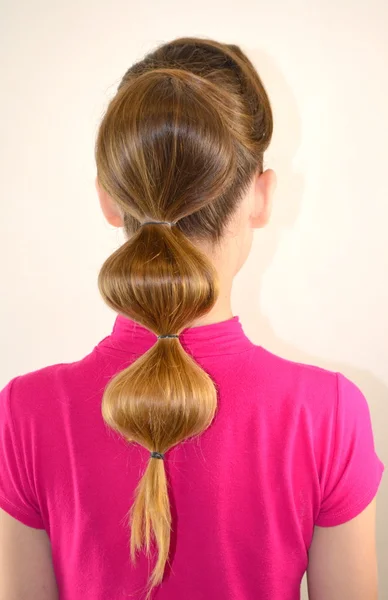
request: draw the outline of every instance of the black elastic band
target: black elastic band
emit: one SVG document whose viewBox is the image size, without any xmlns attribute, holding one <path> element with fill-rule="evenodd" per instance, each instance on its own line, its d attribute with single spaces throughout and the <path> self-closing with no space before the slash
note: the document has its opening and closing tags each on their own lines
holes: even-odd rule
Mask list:
<svg viewBox="0 0 388 600">
<path fill-rule="evenodd" d="M 151 452 L 151 458 L 164 459 L 164 454 L 157 452 Z"/>
<path fill-rule="evenodd" d="M 164 335 L 161 335 L 157 336 L 159 339 L 164 338 L 175 338 L 179 337 L 179 334 L 168 334 Z"/>
</svg>

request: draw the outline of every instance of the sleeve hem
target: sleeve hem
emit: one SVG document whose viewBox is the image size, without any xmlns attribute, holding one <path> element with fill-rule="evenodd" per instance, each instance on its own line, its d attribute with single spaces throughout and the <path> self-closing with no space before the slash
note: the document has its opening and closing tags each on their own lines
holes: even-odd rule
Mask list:
<svg viewBox="0 0 388 600">
<path fill-rule="evenodd" d="M 7 500 L 2 496 L 0 494 L 0 508 L 6 512 L 12 517 L 24 524 L 30 527 L 37 529 L 45 529 L 45 528 L 41 519 L 28 515 L 16 507 Z"/>
<path fill-rule="evenodd" d="M 334 514 L 323 514 L 316 520 L 315 525 L 322 527 L 330 527 L 340 525 L 351 520 L 357 516 L 370 504 L 377 494 L 385 468 L 382 462 L 379 460 L 379 470 L 375 482 L 363 496 L 361 500 L 346 509 Z"/>
</svg>

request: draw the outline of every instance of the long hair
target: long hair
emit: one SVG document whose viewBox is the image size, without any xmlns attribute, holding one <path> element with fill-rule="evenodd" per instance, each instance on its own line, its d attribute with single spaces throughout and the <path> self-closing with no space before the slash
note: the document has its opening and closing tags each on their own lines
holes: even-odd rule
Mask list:
<svg viewBox="0 0 388 600">
<path fill-rule="evenodd" d="M 217 274 L 210 260 L 196 244 L 202 241 L 217 246 L 257 170 L 263 171 L 263 154 L 271 140 L 273 125 L 269 99 L 254 66 L 238 46 L 199 38 L 178 38 L 159 47 L 128 69 L 107 108 L 97 134 L 95 154 L 99 184 L 117 204 L 122 214 L 127 241 L 104 262 L 99 275 L 99 289 L 106 303 L 117 312 L 134 320 L 158 335 L 179 334 L 212 308 L 218 296 Z M 201 434 L 212 423 L 217 407 L 216 387 L 210 377 L 183 348 L 178 338 L 155 338 L 155 344 L 144 354 L 110 380 L 103 394 L 102 411 L 104 422 L 127 440 L 141 445 L 150 452 L 164 453 L 187 438 Z M 171 516 L 164 460 L 151 458 L 135 492 L 134 502 L 129 511 L 131 560 L 135 562 L 137 552 L 143 549 L 150 558 L 152 542 L 156 543 L 157 559 L 148 583 L 148 599 L 154 587 L 162 581 L 170 546 Z M 176 222 L 175 226 L 140 223 L 152 220 Z"/>
</svg>

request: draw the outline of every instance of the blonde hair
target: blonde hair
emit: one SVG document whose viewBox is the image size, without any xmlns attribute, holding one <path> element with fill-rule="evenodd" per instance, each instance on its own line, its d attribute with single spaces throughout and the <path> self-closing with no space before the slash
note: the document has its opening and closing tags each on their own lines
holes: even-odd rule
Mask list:
<svg viewBox="0 0 388 600">
<path fill-rule="evenodd" d="M 95 153 L 99 184 L 119 206 L 123 215 L 127 241 L 104 262 L 99 275 L 99 289 L 106 303 L 117 312 L 132 319 L 158 335 L 180 333 L 212 308 L 218 296 L 217 274 L 211 262 L 195 243 L 203 241 L 216 245 L 220 240 L 255 172 L 263 169 L 263 156 L 272 136 L 272 115 L 269 99 L 255 68 L 239 47 L 201 38 L 179 38 L 160 46 L 126 72 L 102 119 L 96 140 Z M 217 407 L 217 395 L 214 383 L 209 376 L 183 348 L 178 338 L 161 338 L 144 354 L 110 381 L 103 394 L 102 415 L 106 423 L 130 442 L 135 442 L 150 451 L 164 453 L 187 438 L 201 434 L 212 423 Z M 151 458 L 136 490 L 134 502 L 129 513 L 131 559 L 135 562 L 137 551 L 144 549 L 150 558 L 153 539 L 157 548 L 157 559 L 148 583 L 147 600 L 155 586 L 162 581 L 170 547 L 171 515 L 164 461 Z M 176 221 L 176 226 L 152 224 L 141 227 L 142 221 Z"/>
</svg>

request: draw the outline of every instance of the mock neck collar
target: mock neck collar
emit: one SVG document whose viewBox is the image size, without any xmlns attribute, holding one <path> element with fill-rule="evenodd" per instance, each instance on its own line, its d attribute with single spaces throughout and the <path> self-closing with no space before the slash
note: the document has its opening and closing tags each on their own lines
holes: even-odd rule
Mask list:
<svg viewBox="0 0 388 600">
<path fill-rule="evenodd" d="M 182 345 L 188 353 L 194 356 L 204 356 L 236 354 L 252 349 L 254 345 L 245 334 L 238 316 L 234 316 L 229 319 L 210 324 L 188 328 L 181 332 L 180 339 Z M 115 320 L 112 333 L 98 344 L 99 349 L 114 349 L 132 354 L 141 355 L 156 343 L 157 339 L 155 334 L 140 324 L 119 313 Z"/>
</svg>

